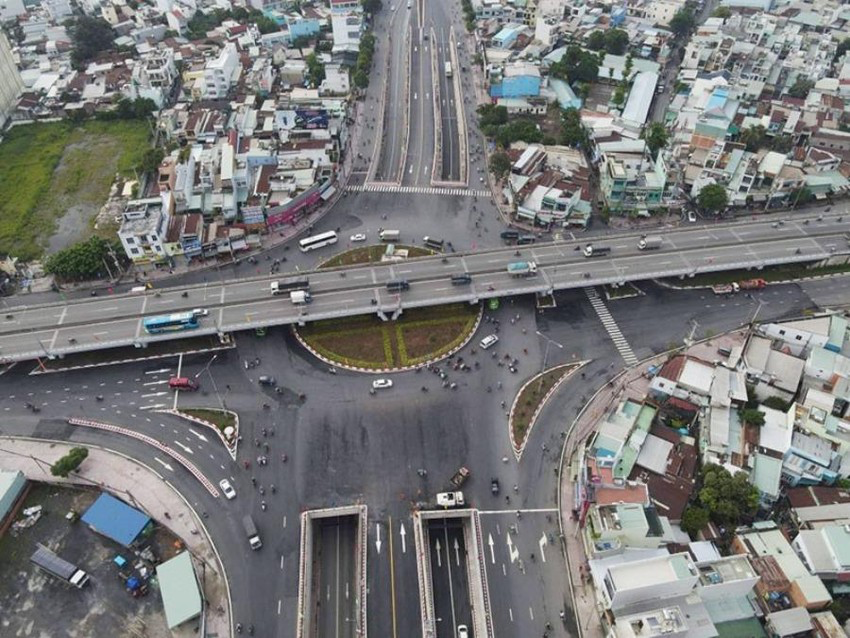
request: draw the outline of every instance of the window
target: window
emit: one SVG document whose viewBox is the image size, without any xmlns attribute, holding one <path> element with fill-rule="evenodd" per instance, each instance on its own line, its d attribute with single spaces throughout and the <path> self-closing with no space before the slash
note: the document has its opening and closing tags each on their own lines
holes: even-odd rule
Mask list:
<svg viewBox="0 0 850 638">
<path fill-rule="evenodd" d="M 139 249 L 137 248 L 131 248 L 130 250 L 131 254 L 135 255 L 139 254 Z"/>
<path fill-rule="evenodd" d="M 133 237 L 128 237 L 127 239 L 126 237 L 126 242 L 128 245 L 132 245 L 135 244 L 135 238 Z"/>
<path fill-rule="evenodd" d="M 784 336 L 786 333 L 787 332 L 783 329 L 781 329 L 780 328 L 779 333 L 780 336 Z"/>
<path fill-rule="evenodd" d="M 798 335 L 794 338 L 798 341 L 801 341 L 802 339 L 802 335 Z"/>
</svg>

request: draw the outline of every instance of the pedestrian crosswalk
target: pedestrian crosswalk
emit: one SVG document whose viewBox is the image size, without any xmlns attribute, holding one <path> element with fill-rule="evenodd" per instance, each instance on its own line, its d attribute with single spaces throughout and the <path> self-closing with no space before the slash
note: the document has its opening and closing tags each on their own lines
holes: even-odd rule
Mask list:
<svg viewBox="0 0 850 638">
<path fill-rule="evenodd" d="M 585 287 L 584 290 L 590 302 L 605 328 L 627 365 L 636 365 L 638 360 L 627 341 L 624 337 L 604 302 L 599 296 L 594 287 Z"/>
<path fill-rule="evenodd" d="M 349 185 L 345 189 L 350 192 L 371 192 L 394 193 L 421 194 L 447 196 L 487 197 L 491 195 L 490 191 L 486 190 L 479 190 L 463 188 L 441 188 L 410 186 L 401 186 L 392 184 L 372 183 L 368 183 L 364 185 Z"/>
</svg>

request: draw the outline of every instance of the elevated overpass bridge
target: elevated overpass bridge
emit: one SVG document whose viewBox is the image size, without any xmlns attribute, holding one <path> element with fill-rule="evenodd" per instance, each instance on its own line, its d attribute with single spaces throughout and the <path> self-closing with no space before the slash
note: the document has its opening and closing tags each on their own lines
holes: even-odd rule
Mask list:
<svg viewBox="0 0 850 638">
<path fill-rule="evenodd" d="M 699 226 L 652 232 L 665 238 L 660 250 L 639 251 L 640 234 L 628 233 L 593 238 L 593 245 L 612 249 L 603 257 L 585 258 L 581 249 L 589 240 L 561 241 L 384 263 L 251 278 L 60 303 L 8 308 L 0 318 L 0 360 L 10 362 L 127 346 L 144 347 L 152 342 L 320 320 L 375 313 L 389 320 L 407 309 L 456 302 L 474 303 L 488 298 L 527 294 L 549 294 L 557 290 L 666 277 L 691 277 L 697 274 L 795 263 L 847 260 L 850 253 L 845 233 L 850 231 L 850 219 L 836 215 L 799 216 L 782 224 L 772 220 Z M 195 330 L 152 335 L 144 331 L 143 318 L 193 309 L 204 308 L 209 311 Z M 302 305 L 292 304 L 286 295 L 274 297 L 269 293 L 271 281 L 309 278 L 313 302 Z M 539 267 L 538 275 L 526 278 L 508 276 L 506 264 L 520 260 L 534 261 Z M 388 292 L 386 282 L 400 279 L 409 281 L 410 289 L 399 293 Z M 452 285 L 450 275 L 467 272 L 472 277 L 469 285 Z"/>
</svg>

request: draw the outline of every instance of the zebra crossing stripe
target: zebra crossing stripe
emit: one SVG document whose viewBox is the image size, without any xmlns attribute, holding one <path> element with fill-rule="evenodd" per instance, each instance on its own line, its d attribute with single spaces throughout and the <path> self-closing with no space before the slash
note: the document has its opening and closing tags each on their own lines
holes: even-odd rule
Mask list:
<svg viewBox="0 0 850 638">
<path fill-rule="evenodd" d="M 587 297 L 606 331 L 609 335 L 618 351 L 628 365 L 634 365 L 638 363 L 638 359 L 634 354 L 627 340 L 626 340 L 607 307 L 599 296 L 594 287 L 585 287 L 584 289 Z"/>
</svg>

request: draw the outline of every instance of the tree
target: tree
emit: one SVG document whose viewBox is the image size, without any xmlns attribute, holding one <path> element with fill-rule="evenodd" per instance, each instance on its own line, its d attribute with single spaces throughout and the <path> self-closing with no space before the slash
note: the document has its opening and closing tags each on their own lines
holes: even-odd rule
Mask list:
<svg viewBox="0 0 850 638">
<path fill-rule="evenodd" d="M 356 87 L 360 89 L 365 89 L 369 83 L 368 76 L 363 70 L 358 70 L 353 74 L 352 79 Z"/>
<path fill-rule="evenodd" d="M 770 396 L 761 403 L 766 407 L 778 410 L 782 412 L 787 412 L 790 406 L 790 404 L 779 396 Z"/>
<path fill-rule="evenodd" d="M 711 520 L 718 524 L 729 524 L 736 525 L 742 522 L 744 518 L 753 516 L 758 506 L 759 500 L 759 494 L 757 489 L 749 483 L 748 475 L 744 472 L 739 472 L 732 476 L 724 467 L 710 464 L 704 467 L 702 473 L 702 486 L 698 494 L 699 502 L 708 512 Z"/>
<path fill-rule="evenodd" d="M 709 512 L 704 508 L 697 506 L 689 506 L 683 513 L 680 525 L 683 531 L 687 532 L 693 539 L 709 522 Z"/>
<path fill-rule="evenodd" d="M 91 238 L 50 255 L 46 260 L 45 267 L 48 272 L 66 280 L 84 280 L 101 276 L 106 269 L 105 263 L 115 264 L 110 251 L 116 250 L 107 241 L 99 237 L 91 237 Z"/>
<path fill-rule="evenodd" d="M 86 15 L 82 15 L 76 18 L 71 28 L 70 32 L 73 49 L 71 55 L 72 64 L 76 69 L 81 70 L 85 67 L 86 63 L 94 58 L 101 52 L 114 48 L 114 34 L 109 23 L 101 18 L 97 18 Z"/>
<path fill-rule="evenodd" d="M 744 422 L 757 427 L 763 426 L 765 421 L 765 413 L 756 409 L 750 409 L 746 408 L 740 411 L 740 419 Z"/>
<path fill-rule="evenodd" d="M 728 204 L 728 196 L 725 187 L 719 184 L 709 184 L 701 189 L 698 195 L 697 200 L 699 207 L 706 212 L 719 212 L 725 209 Z"/>
<path fill-rule="evenodd" d="M 767 144 L 766 128 L 761 125 L 754 125 L 740 132 L 738 137 L 738 141 L 744 144 L 747 151 L 755 152 Z"/>
<path fill-rule="evenodd" d="M 507 123 L 508 119 L 508 114 L 506 106 L 498 106 L 494 104 L 485 104 L 478 108 L 479 120 L 479 124 L 483 129 L 484 127 L 499 126 Z"/>
<path fill-rule="evenodd" d="M 593 51 L 598 51 L 604 48 L 606 41 L 604 32 L 600 30 L 592 32 L 588 37 L 586 44 L 587 48 Z"/>
<path fill-rule="evenodd" d="M 677 12 L 670 21 L 669 26 L 674 35 L 679 38 L 687 37 L 695 26 L 696 22 L 693 12 L 690 9 L 684 8 L 677 11 Z"/>
<path fill-rule="evenodd" d="M 497 143 L 506 148 L 512 143 L 518 141 L 522 141 L 528 143 L 536 143 L 542 141 L 542 134 L 538 126 L 534 121 L 526 119 L 516 119 L 500 127 L 495 136 Z"/>
<path fill-rule="evenodd" d="M 669 135 L 664 125 L 658 122 L 653 122 L 642 131 L 641 135 L 646 142 L 648 148 L 652 156 L 656 157 L 659 150 L 663 148 L 667 145 L 669 139 Z"/>
<path fill-rule="evenodd" d="M 730 8 L 725 6 L 718 6 L 712 13 L 712 17 L 720 18 L 725 19 L 731 17 L 732 13 Z"/>
<path fill-rule="evenodd" d="M 847 51 L 850 51 L 850 38 L 845 38 L 841 40 L 837 46 L 834 58 L 835 62 L 836 61 L 842 58 Z"/>
<path fill-rule="evenodd" d="M 568 146 L 576 148 L 582 148 L 586 147 L 588 140 L 588 134 L 582 123 L 580 114 L 577 109 L 570 107 L 562 111 L 561 118 L 561 143 Z"/>
<path fill-rule="evenodd" d="M 774 137 L 770 145 L 772 150 L 781 153 L 787 153 L 791 151 L 794 145 L 793 138 L 789 135 L 779 135 Z"/>
<path fill-rule="evenodd" d="M 78 468 L 81 464 L 88 456 L 88 452 L 87 448 L 81 447 L 74 447 L 67 454 L 56 461 L 51 467 L 51 475 L 67 478 L 70 473 Z"/>
<path fill-rule="evenodd" d="M 561 59 L 550 67 L 550 72 L 554 77 L 565 80 L 571 84 L 578 82 L 593 82 L 598 78 L 599 60 L 593 53 L 583 50 L 579 45 L 570 45 Z"/>
<path fill-rule="evenodd" d="M 280 25 L 274 20 L 262 14 L 254 18 L 254 21 L 260 33 L 265 34 L 274 33 L 280 31 Z"/>
<path fill-rule="evenodd" d="M 609 54 L 616 55 L 623 55 L 627 50 L 629 42 L 629 38 L 627 33 L 620 29 L 610 29 L 604 33 L 604 48 Z"/>
<path fill-rule="evenodd" d="M 619 107 L 624 103 L 625 99 L 625 90 L 622 84 L 618 85 L 613 94 L 611 100 L 615 105 Z"/>
<path fill-rule="evenodd" d="M 325 78 L 325 67 L 314 53 L 310 53 L 305 59 L 307 66 L 307 79 L 313 87 L 318 87 Z"/>
<path fill-rule="evenodd" d="M 373 14 L 376 13 L 382 8 L 382 4 L 381 0 L 361 0 L 361 4 L 365 12 Z"/>
<path fill-rule="evenodd" d="M 143 174 L 150 173 L 157 171 L 164 158 L 164 151 L 159 147 L 146 149 L 137 167 L 138 172 Z"/>
<path fill-rule="evenodd" d="M 814 86 L 814 82 L 811 81 L 800 75 L 788 91 L 788 95 L 797 98 L 803 99 L 807 97 L 810 91 Z"/>
<path fill-rule="evenodd" d="M 808 187 L 804 186 L 803 187 L 796 189 L 789 194 L 789 202 L 792 206 L 803 205 L 808 203 L 814 199 L 814 196 Z"/>
<path fill-rule="evenodd" d="M 491 155 L 489 166 L 492 173 L 498 178 L 502 178 L 507 175 L 511 168 L 511 161 L 506 152 L 498 151 Z"/>
</svg>

